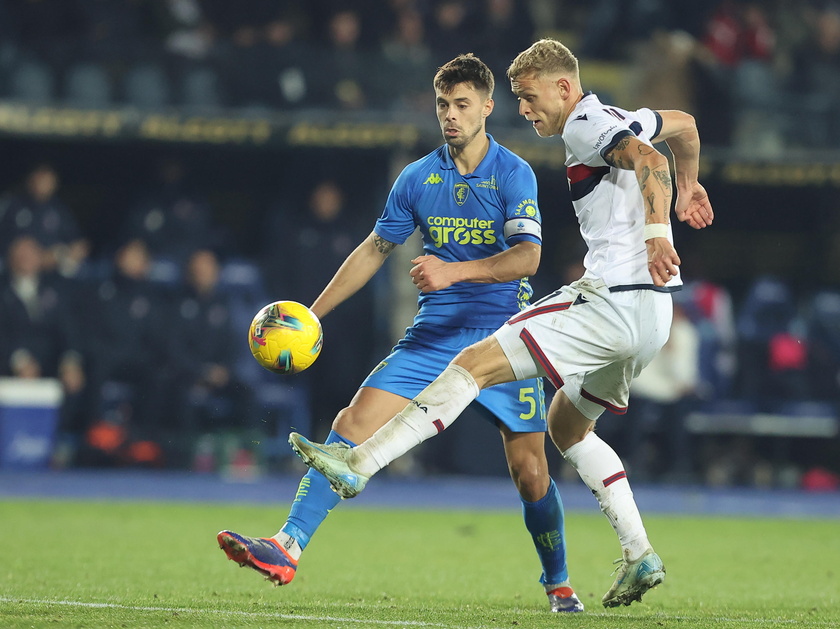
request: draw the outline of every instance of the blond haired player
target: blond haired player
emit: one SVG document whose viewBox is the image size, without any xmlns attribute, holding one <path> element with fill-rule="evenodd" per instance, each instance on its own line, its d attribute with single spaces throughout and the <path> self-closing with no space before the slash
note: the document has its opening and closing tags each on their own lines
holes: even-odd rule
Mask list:
<svg viewBox="0 0 840 629">
<path fill-rule="evenodd" d="M 680 259 L 674 247 L 669 220 L 673 185 L 667 158 L 653 147 L 653 141 L 666 141 L 675 159 L 676 217 L 698 230 L 711 224 L 714 215 L 706 192 L 698 181 L 699 137 L 693 116 L 678 111 L 628 110 L 605 104 L 581 87 L 577 58 L 558 40 L 542 39 L 517 56 L 508 70 L 512 90 L 519 100 L 519 111 L 542 137 L 561 135 L 565 145 L 567 173 L 573 204 L 587 248 L 584 276 L 513 316 L 491 336 L 460 352 L 443 373 L 372 437 L 355 448 L 316 444 L 293 432 L 289 442 L 309 465 L 325 474 L 340 495 L 350 498 L 361 491 L 372 474 L 451 423 L 484 387 L 525 378 L 548 377 L 559 390 L 548 412 L 548 429 L 554 443 L 592 491 L 617 534 L 623 550 L 615 582 L 602 599 L 604 606 L 628 605 L 665 579 L 665 567 L 650 544 L 619 456 L 593 430 L 604 409 L 619 415 L 627 410 L 630 382 L 667 341 L 672 315 L 671 292 L 680 288 Z"/>
</svg>

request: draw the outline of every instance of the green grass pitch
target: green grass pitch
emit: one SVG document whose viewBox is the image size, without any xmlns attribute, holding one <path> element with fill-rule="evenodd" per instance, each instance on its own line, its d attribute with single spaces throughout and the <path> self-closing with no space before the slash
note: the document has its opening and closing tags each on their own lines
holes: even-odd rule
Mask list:
<svg viewBox="0 0 840 629">
<path fill-rule="evenodd" d="M 840 523 L 834 520 L 809 520 L 647 516 L 647 529 L 667 567 L 667 581 L 630 607 L 604 610 L 599 599 L 611 583 L 612 562 L 619 554 L 618 543 L 605 517 L 594 513 L 567 512 L 567 534 L 572 582 L 588 609 L 582 615 L 550 615 L 540 584 L 537 557 L 517 511 L 382 510 L 350 506 L 336 509 L 314 538 L 291 585 L 275 589 L 255 572 L 228 561 L 214 539 L 218 530 L 228 528 L 250 535 L 272 535 L 286 517 L 287 505 L 262 506 L 15 499 L 0 501 L 0 520 L 4 541 L 0 577 L 0 627 L 116 627 L 226 628 L 231 627 L 408 627 L 456 629 L 491 628 L 693 628 L 840 627 Z"/>
</svg>

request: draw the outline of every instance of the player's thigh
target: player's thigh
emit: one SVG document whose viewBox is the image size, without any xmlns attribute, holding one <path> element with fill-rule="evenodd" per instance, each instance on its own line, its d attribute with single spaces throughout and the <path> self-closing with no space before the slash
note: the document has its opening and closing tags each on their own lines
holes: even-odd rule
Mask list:
<svg viewBox="0 0 840 629">
<path fill-rule="evenodd" d="M 460 352 L 452 362 L 470 372 L 478 385 L 482 388 L 513 381 L 516 377 L 510 362 L 495 336 L 490 336 L 483 339 Z"/>
<path fill-rule="evenodd" d="M 355 394 L 348 407 L 339 412 L 333 423 L 333 429 L 343 437 L 357 444 L 361 443 L 367 439 L 407 405 L 409 398 L 384 390 L 366 386 L 360 388 Z"/>
<path fill-rule="evenodd" d="M 603 331 L 590 333 L 589 342 L 596 347 L 605 347 L 610 338 L 622 338 L 614 344 L 621 349 L 612 356 L 609 351 L 598 353 L 577 351 L 579 366 L 589 365 L 588 369 L 572 369 L 565 378 L 562 390 L 581 413 L 592 420 L 597 420 L 605 410 L 611 415 L 624 415 L 628 408 L 631 382 L 650 361 L 666 342 L 671 324 L 672 304 L 670 295 L 648 290 L 638 290 L 610 295 L 610 308 L 602 318 Z"/>
</svg>

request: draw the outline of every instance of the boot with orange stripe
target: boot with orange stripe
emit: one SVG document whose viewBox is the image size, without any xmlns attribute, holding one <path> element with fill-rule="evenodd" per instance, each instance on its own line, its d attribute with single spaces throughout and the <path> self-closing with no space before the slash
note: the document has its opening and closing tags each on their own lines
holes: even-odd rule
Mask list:
<svg viewBox="0 0 840 629">
<path fill-rule="evenodd" d="M 259 538 L 243 536 L 231 531 L 226 530 L 220 532 L 217 536 L 218 543 L 229 559 L 236 562 L 242 567 L 247 566 L 255 570 L 263 575 L 276 586 L 285 585 L 291 582 L 295 575 L 298 561 L 292 557 L 286 549 L 276 540 L 272 538 Z"/>
</svg>

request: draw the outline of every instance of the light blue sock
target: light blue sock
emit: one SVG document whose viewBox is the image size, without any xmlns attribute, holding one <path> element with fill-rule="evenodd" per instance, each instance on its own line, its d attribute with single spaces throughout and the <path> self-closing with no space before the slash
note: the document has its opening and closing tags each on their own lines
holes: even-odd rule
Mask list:
<svg viewBox="0 0 840 629">
<path fill-rule="evenodd" d="M 532 502 L 521 499 L 523 508 L 523 516 L 526 527 L 531 534 L 538 555 L 543 568 L 543 573 L 539 581 L 544 584 L 559 584 L 568 580 L 568 573 L 566 560 L 564 520 L 564 512 L 560 495 L 555 483 L 552 478 L 547 493 L 540 501 Z"/>
<path fill-rule="evenodd" d="M 307 546 L 312 536 L 333 508 L 340 502 L 341 498 L 332 490 L 328 481 L 322 474 L 311 468 L 302 479 L 293 502 L 286 522 L 280 530 L 297 540 L 302 550 Z M 330 431 L 325 443 L 344 442 L 352 447 L 356 444 L 342 437 L 334 431 Z"/>
</svg>

